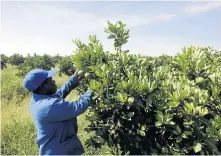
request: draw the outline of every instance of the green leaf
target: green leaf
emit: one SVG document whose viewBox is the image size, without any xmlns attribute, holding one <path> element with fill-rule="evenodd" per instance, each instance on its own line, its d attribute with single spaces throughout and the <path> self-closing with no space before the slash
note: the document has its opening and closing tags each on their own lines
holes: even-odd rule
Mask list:
<svg viewBox="0 0 221 156">
<path fill-rule="evenodd" d="M 126 89 L 128 85 L 127 86 L 127 82 L 123 81 L 122 84 L 123 89 Z"/>
<path fill-rule="evenodd" d="M 146 125 L 142 125 L 141 128 L 142 132 L 143 131 L 146 129 Z"/>
<path fill-rule="evenodd" d="M 143 131 L 139 130 L 137 130 L 137 134 L 141 134 L 139 135 L 144 136 L 147 134 Z"/>
<path fill-rule="evenodd" d="M 120 21 L 117 22 L 121 25 L 119 26 L 123 26 L 123 23 Z"/>
<path fill-rule="evenodd" d="M 117 37 L 113 34 L 110 34 L 108 37 L 108 39 L 113 39 Z"/>
<path fill-rule="evenodd" d="M 123 40 L 125 41 L 121 42 L 122 45 L 128 42 L 127 40 Z"/>
<path fill-rule="evenodd" d="M 156 117 L 158 121 L 163 121 L 163 117 L 164 117 L 163 113 L 161 111 L 157 111 L 157 116 Z"/>
<path fill-rule="evenodd" d="M 179 134 L 181 134 L 181 128 L 178 126 L 176 126 L 176 129 Z"/>
<path fill-rule="evenodd" d="M 203 146 L 199 143 L 198 143 L 194 145 L 193 148 L 195 153 L 197 153 L 201 151 L 202 147 Z"/>
<path fill-rule="evenodd" d="M 172 130 L 173 133 L 177 135 L 179 135 L 179 134 L 176 130 Z"/>
<path fill-rule="evenodd" d="M 189 131 L 186 131 L 182 134 L 188 135 L 186 136 L 192 135 L 193 132 Z"/>
<path fill-rule="evenodd" d="M 99 107 L 102 108 L 104 108 L 105 105 L 102 103 L 100 103 Z"/>
<path fill-rule="evenodd" d="M 104 28 L 104 32 L 108 33 L 110 31 L 106 28 Z"/>
<path fill-rule="evenodd" d="M 187 113 L 191 113 L 194 108 L 192 103 L 186 103 L 185 101 L 184 106 L 185 104 L 186 111 Z"/>
<path fill-rule="evenodd" d="M 168 123 L 171 125 L 175 125 L 175 122 L 171 121 Z"/>
<path fill-rule="evenodd" d="M 158 127 L 162 125 L 162 122 L 159 122 L 159 121 L 155 123 L 155 126 Z"/>
<path fill-rule="evenodd" d="M 118 91 L 116 98 L 115 96 L 116 100 L 117 100 L 123 103 L 127 101 L 127 94 L 125 93 L 119 93 Z"/>
<path fill-rule="evenodd" d="M 144 131 L 140 131 L 141 136 L 145 136 L 146 135 Z"/>
<path fill-rule="evenodd" d="M 168 122 L 172 120 L 172 115 L 170 114 L 166 114 L 164 117 L 164 121 Z"/>
<path fill-rule="evenodd" d="M 179 103 L 178 101 L 171 101 L 173 102 L 169 102 L 169 106 L 172 107 L 176 107 L 180 104 Z"/>
<path fill-rule="evenodd" d="M 209 76 L 209 77 L 214 84 L 216 79 L 216 74 L 214 73 Z"/>
<path fill-rule="evenodd" d="M 204 116 L 209 113 L 207 107 L 203 108 L 202 107 L 199 111 L 199 115 L 203 117 Z"/>
<path fill-rule="evenodd" d="M 96 76 L 100 77 L 101 79 L 103 77 L 102 72 L 101 70 L 96 70 L 95 72 Z"/>
</svg>

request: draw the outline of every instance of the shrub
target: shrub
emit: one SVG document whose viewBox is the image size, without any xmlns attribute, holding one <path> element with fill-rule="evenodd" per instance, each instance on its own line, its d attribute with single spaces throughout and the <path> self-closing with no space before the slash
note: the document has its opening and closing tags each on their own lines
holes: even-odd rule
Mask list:
<svg viewBox="0 0 221 156">
<path fill-rule="evenodd" d="M 57 55 L 52 57 L 54 64 L 56 64 L 60 62 L 63 57 L 59 56 L 59 54 Z"/>
<path fill-rule="evenodd" d="M 18 54 L 15 54 L 11 56 L 10 55 L 9 60 L 10 64 L 17 66 L 18 66 L 23 63 L 24 63 L 25 59 L 22 55 Z"/>
<path fill-rule="evenodd" d="M 51 59 L 53 58 L 48 55 L 45 54 L 42 56 L 37 55 L 33 56 L 29 56 L 26 58 L 24 63 L 19 65 L 18 70 L 20 71 L 17 74 L 18 76 L 23 77 L 31 70 L 36 68 L 40 68 L 46 70 L 50 70 L 50 69 L 55 67 L 54 61 Z"/>
<path fill-rule="evenodd" d="M 81 81 L 81 86 L 78 91 L 82 93 L 89 88 L 93 93 L 93 99 L 88 116 L 90 124 L 87 130 L 96 132 L 96 136 L 90 138 L 87 142 L 89 146 L 99 147 L 107 143 L 112 149 L 112 154 L 175 154 L 220 154 L 221 140 L 221 85 L 220 52 L 212 52 L 211 48 L 190 47 L 184 48 L 182 52 L 173 57 L 162 56 L 153 58 L 136 55 L 130 55 L 128 50 L 122 50 L 122 46 L 126 43 L 129 36 L 129 30 L 124 29 L 126 25 L 119 21 L 115 24 L 108 22 L 108 28 L 104 31 L 108 33 L 108 39 L 114 39 L 116 54 L 110 54 L 104 51 L 102 44 L 97 40 L 95 35 L 89 37 L 89 41 L 88 46 L 79 40 L 74 41 L 77 46 L 76 52 L 73 58 L 74 68 L 83 70 L 86 78 Z"/>
<path fill-rule="evenodd" d="M 68 76 L 74 75 L 72 74 L 76 71 L 75 70 L 73 66 L 72 59 L 70 56 L 65 56 L 67 57 L 63 57 L 59 63 L 59 70 L 60 68 L 59 73 L 60 77 L 62 74 L 62 73 Z"/>
</svg>

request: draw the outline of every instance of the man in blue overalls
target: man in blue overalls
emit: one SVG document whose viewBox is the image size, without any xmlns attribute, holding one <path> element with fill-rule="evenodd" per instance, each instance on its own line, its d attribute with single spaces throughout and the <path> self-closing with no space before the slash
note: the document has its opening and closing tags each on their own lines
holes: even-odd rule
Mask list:
<svg viewBox="0 0 221 156">
<path fill-rule="evenodd" d="M 78 70 L 70 78 L 58 91 L 54 80 L 52 80 L 52 76 L 56 74 L 56 70 L 54 69 L 50 70 L 34 69 L 27 74 L 24 79 L 24 87 L 32 92 L 32 97 L 30 103 L 30 112 L 35 124 L 37 135 L 37 142 L 39 149 L 39 155 L 80 155 L 84 153 L 84 149 L 82 144 L 77 135 L 77 117 L 86 111 L 91 100 L 91 93 L 88 89 L 86 92 L 78 101 L 66 101 L 65 98 L 74 88 L 78 86 L 79 82 L 82 77 L 78 74 Z"/>
</svg>

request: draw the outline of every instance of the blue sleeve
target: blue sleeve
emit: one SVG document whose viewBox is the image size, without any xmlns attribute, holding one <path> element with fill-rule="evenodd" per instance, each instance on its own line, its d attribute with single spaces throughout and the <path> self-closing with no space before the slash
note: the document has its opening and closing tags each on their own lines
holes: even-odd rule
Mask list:
<svg viewBox="0 0 221 156">
<path fill-rule="evenodd" d="M 86 111 L 91 100 L 91 92 L 88 90 L 83 96 L 82 95 L 78 101 L 68 102 L 70 101 L 65 101 L 64 99 L 60 99 L 54 103 L 52 105 L 45 120 L 48 122 L 58 122 L 74 118 L 74 117 L 78 116 Z"/>
<path fill-rule="evenodd" d="M 58 91 L 57 89 L 56 95 L 57 95 L 62 98 L 65 99 L 68 94 L 76 87 L 77 87 L 77 86 L 79 82 L 78 78 L 75 76 L 71 76 L 71 78 L 64 84 L 62 86 Z"/>
</svg>

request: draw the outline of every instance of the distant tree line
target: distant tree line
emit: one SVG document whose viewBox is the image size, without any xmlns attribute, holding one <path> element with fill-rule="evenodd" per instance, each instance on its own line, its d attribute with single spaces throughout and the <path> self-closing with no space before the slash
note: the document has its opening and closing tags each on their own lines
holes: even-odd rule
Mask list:
<svg viewBox="0 0 221 156">
<path fill-rule="evenodd" d="M 59 54 L 57 55 L 52 56 L 47 54 L 42 55 L 38 55 L 35 53 L 32 57 L 29 53 L 26 57 L 20 54 L 16 53 L 10 56 L 7 56 L 3 54 L 0 54 L 1 56 L 1 68 L 2 70 L 6 68 L 10 64 L 14 66 L 18 69 L 18 73 L 15 74 L 20 77 L 24 77 L 30 70 L 37 68 L 46 69 L 44 70 L 49 70 L 52 68 L 59 68 L 59 73 L 60 77 L 63 73 L 64 74 L 69 76 L 73 74 L 74 70 L 71 56 L 60 56 Z"/>
</svg>

